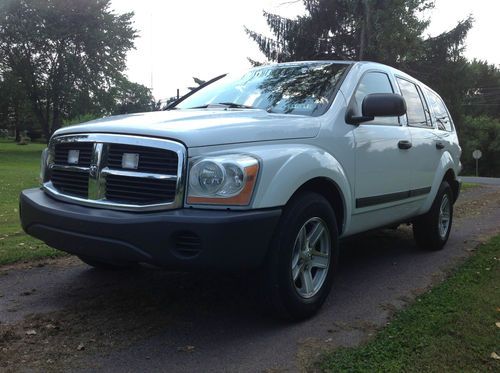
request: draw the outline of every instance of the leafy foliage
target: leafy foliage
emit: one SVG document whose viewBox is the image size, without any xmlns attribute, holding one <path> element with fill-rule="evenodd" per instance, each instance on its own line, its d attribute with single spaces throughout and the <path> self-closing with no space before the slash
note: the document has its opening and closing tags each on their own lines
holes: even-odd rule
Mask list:
<svg viewBox="0 0 500 373">
<path fill-rule="evenodd" d="M 462 149 L 462 155 L 461 159 L 464 167 L 463 173 L 470 175 L 475 174 L 475 161 L 472 156 L 472 152 L 477 149 L 481 150 L 483 155 L 478 164 L 480 176 L 496 176 L 500 175 L 500 120 L 486 116 L 473 117 L 471 116 L 464 116 L 461 128 L 459 133 Z"/>
<path fill-rule="evenodd" d="M 368 59 L 390 64 L 406 61 L 423 48 L 421 35 L 428 25 L 429 21 L 421 18 L 420 14 L 434 5 L 431 0 L 303 0 L 307 15 L 291 19 L 264 11 L 264 16 L 275 38 L 270 38 L 246 28 L 247 33 L 258 45 L 260 49 L 269 60 L 281 62 L 294 60 L 323 59 Z"/>
<path fill-rule="evenodd" d="M 73 117 L 91 109 L 95 110 L 108 100 L 111 93 L 125 91 L 115 88 L 125 81 L 122 72 L 126 66 L 126 54 L 134 45 L 136 32 L 132 27 L 132 13 L 116 14 L 110 9 L 110 0 L 4 0 L 0 6 L 0 71 L 10 73 L 17 77 L 21 83 L 32 111 L 47 138 L 61 125 L 65 117 Z"/>
<path fill-rule="evenodd" d="M 468 64 L 468 87 L 463 104 L 464 113 L 471 116 L 480 116 L 485 115 L 500 119 L 500 70 L 494 65 L 489 64 L 485 61 L 474 60 Z"/>
</svg>

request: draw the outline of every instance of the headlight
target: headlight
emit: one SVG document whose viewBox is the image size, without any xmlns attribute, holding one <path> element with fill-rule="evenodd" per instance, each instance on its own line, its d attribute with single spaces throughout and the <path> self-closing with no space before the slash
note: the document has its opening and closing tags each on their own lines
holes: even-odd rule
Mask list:
<svg viewBox="0 0 500 373">
<path fill-rule="evenodd" d="M 257 159 L 247 155 L 228 155 L 224 156 L 196 159 L 191 162 L 189 177 L 189 182 L 187 204 L 209 204 L 232 205 L 249 205 L 257 178 L 259 167 L 259 163 Z"/>
<path fill-rule="evenodd" d="M 49 152 L 48 153 L 48 148 L 45 148 L 42 152 L 41 156 L 40 171 L 39 176 L 39 180 L 40 184 L 43 184 L 45 180 L 46 171 L 47 165 L 48 156 Z"/>
</svg>

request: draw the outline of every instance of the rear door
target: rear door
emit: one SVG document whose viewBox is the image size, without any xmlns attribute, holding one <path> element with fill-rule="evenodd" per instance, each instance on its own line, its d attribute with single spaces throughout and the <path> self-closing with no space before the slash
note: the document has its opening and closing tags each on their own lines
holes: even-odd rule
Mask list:
<svg viewBox="0 0 500 373">
<path fill-rule="evenodd" d="M 430 113 L 427 103 L 419 86 L 414 82 L 402 77 L 397 77 L 396 79 L 402 95 L 405 99 L 407 106 L 407 113 L 406 117 L 407 125 L 411 135 L 412 148 L 412 160 L 410 190 L 410 197 L 420 197 L 423 203 L 424 197 L 430 193 L 436 171 L 440 161 L 442 151 L 437 147 L 438 139 L 434 126 L 431 120 Z"/>
</svg>

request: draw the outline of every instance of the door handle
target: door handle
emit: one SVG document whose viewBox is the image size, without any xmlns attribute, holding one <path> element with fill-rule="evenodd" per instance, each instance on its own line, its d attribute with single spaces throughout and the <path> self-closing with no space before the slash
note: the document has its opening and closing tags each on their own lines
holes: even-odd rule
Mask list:
<svg viewBox="0 0 500 373">
<path fill-rule="evenodd" d="M 400 140 L 398 143 L 398 148 L 401 149 L 410 149 L 412 147 L 412 143 L 410 141 L 406 140 Z"/>
<path fill-rule="evenodd" d="M 436 141 L 435 147 L 436 145 L 436 149 L 440 150 L 445 148 L 445 146 L 442 142 L 438 141 L 437 143 Z"/>
</svg>

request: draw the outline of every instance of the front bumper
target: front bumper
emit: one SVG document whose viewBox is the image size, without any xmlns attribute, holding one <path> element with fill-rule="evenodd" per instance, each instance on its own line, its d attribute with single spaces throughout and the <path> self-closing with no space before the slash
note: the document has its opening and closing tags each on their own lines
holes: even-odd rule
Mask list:
<svg viewBox="0 0 500 373">
<path fill-rule="evenodd" d="M 174 269 L 208 269 L 233 270 L 258 268 L 263 261 L 281 214 L 281 209 L 238 211 L 183 209 L 158 212 L 136 213 L 92 208 L 58 201 L 48 196 L 41 189 L 27 189 L 20 194 L 20 212 L 22 227 L 29 234 L 60 250 L 106 262 L 143 262 Z"/>
</svg>

